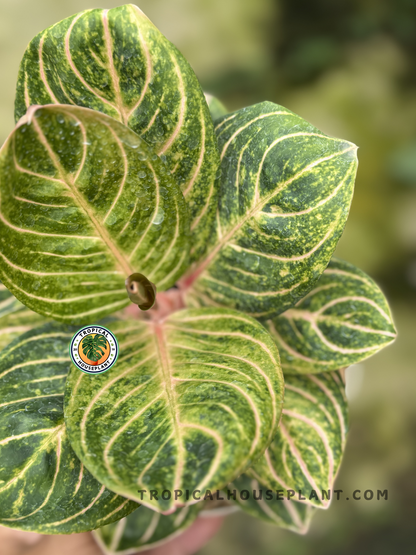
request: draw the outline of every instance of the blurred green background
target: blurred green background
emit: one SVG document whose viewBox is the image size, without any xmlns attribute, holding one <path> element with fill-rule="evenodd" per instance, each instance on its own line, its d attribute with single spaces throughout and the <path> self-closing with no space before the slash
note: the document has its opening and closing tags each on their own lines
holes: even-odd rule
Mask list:
<svg viewBox="0 0 416 555">
<path fill-rule="evenodd" d="M 236 554 L 283 555 L 415 554 L 416 540 L 416 150 L 416 0 L 139 0 L 138 5 L 190 61 L 205 90 L 217 96 L 232 110 L 267 99 L 286 106 L 327 133 L 344 138 L 358 144 L 360 164 L 351 214 L 336 254 L 359 266 L 377 280 L 389 298 L 400 337 L 393 346 L 347 372 L 348 392 L 351 399 L 351 425 L 345 458 L 336 485 L 347 492 L 357 489 L 389 489 L 389 501 L 334 501 L 328 510 L 317 512 L 308 535 L 301 537 L 238 513 L 228 517 L 220 533 L 201 551 L 199 555 Z M 29 40 L 42 29 L 82 9 L 97 7 L 111 8 L 119 4 L 105 0 L 0 0 L 0 141 L 4 140 L 13 127 L 14 86 L 20 59 Z"/>
</svg>

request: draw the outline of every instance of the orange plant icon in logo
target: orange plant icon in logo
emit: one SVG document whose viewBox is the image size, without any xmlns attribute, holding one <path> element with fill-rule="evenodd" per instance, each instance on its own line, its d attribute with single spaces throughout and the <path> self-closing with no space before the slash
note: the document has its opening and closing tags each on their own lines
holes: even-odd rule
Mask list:
<svg viewBox="0 0 416 555">
<path fill-rule="evenodd" d="M 84 372 L 92 374 L 102 373 L 107 370 L 116 362 L 118 354 L 118 343 L 113 333 L 104 327 L 88 326 L 78 331 L 73 337 L 70 346 L 70 353 L 72 361 L 78 368 Z"/>
</svg>

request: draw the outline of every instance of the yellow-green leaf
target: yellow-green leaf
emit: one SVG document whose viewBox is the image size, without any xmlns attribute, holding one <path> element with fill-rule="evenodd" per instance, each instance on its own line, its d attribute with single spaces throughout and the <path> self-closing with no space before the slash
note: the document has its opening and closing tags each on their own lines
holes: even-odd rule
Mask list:
<svg viewBox="0 0 416 555">
<path fill-rule="evenodd" d="M 7 344 L 23 333 L 28 331 L 38 325 L 45 322 L 45 318 L 34 312 L 28 309 L 13 296 L 4 285 L 0 281 L 0 353 Z"/>
<path fill-rule="evenodd" d="M 182 193 L 163 163 L 144 142 L 129 128 L 102 113 L 88 109 L 64 105 L 52 105 L 45 107 L 33 107 L 21 121 L 0 151 L 0 277 L 9 290 L 28 307 L 41 314 L 68 323 L 89 323 L 128 305 L 129 301 L 125 288 L 125 278 L 136 272 L 142 273 L 162 290 L 171 286 L 186 268 L 189 245 L 188 213 Z"/>
<path fill-rule="evenodd" d="M 161 322 L 115 322 L 108 325 L 118 339 L 120 352 L 116 365 L 108 372 L 98 375 L 83 374 L 73 366 L 67 381 L 65 403 L 65 420 L 72 445 L 77 454 L 94 476 L 112 490 L 161 512 L 167 512 L 179 506 L 195 503 L 208 490 L 214 491 L 226 485 L 262 454 L 273 437 L 280 418 L 283 392 L 283 379 L 276 347 L 267 330 L 254 319 L 231 310 L 208 308 L 176 312 Z M 151 494 L 158 491 L 157 499 Z"/>
<path fill-rule="evenodd" d="M 342 459 L 348 426 L 348 408 L 341 374 L 337 372 L 329 373 L 285 376 L 285 398 L 281 423 L 272 443 L 263 455 L 246 473 L 268 489 L 283 491 L 284 498 L 288 498 L 288 489 L 293 491 L 295 501 L 326 509 L 330 504 L 333 486 Z"/>
<path fill-rule="evenodd" d="M 210 111 L 211 116 L 214 121 L 225 115 L 229 112 L 223 103 L 219 99 L 208 93 L 205 93 L 205 97 Z"/>
<path fill-rule="evenodd" d="M 201 517 L 206 518 L 204 517 L 210 518 L 220 516 L 218 517 L 223 517 L 238 511 L 241 509 L 236 504 L 229 501 L 223 496 L 223 492 L 218 491 L 216 492 L 212 492 L 212 499 L 207 495 L 207 499 L 203 501 L 203 506 L 201 510 Z"/>
<path fill-rule="evenodd" d="M 135 553 L 161 545 L 180 534 L 193 523 L 201 507 L 197 505 L 193 505 L 178 509 L 172 515 L 164 515 L 142 506 L 126 517 L 115 523 L 109 524 L 94 531 L 94 537 L 101 548 L 106 555 L 113 555 L 117 554 L 124 555 Z"/>
<path fill-rule="evenodd" d="M 278 314 L 289 308 L 310 291 L 328 264 L 346 222 L 351 201 L 357 164 L 355 145 L 326 135 L 287 109 L 269 102 L 263 103 L 240 110 L 215 122 L 221 157 L 221 182 L 220 197 L 214 233 L 204 259 L 181 280 L 188 306 L 225 306 L 243 311 L 262 318 Z"/>
<path fill-rule="evenodd" d="M 276 491 L 269 490 L 260 484 L 256 479 L 250 478 L 246 473 L 227 486 L 229 491 L 236 490 L 236 501 L 232 501 L 244 511 L 253 516 L 279 527 L 288 529 L 299 534 L 307 534 L 312 517 L 314 516 L 315 510 L 312 506 L 294 501 L 285 497 L 278 499 Z"/>
<path fill-rule="evenodd" d="M 145 139 L 166 162 L 168 171 L 180 186 L 189 206 L 193 236 L 193 258 L 203 255 L 213 222 L 217 200 L 216 176 L 219 163 L 219 158 L 212 121 L 203 93 L 193 70 L 177 49 L 167 40 L 136 5 L 125 5 L 110 10 L 94 9 L 81 12 L 58 23 L 38 34 L 30 43 L 22 60 L 18 79 L 15 110 L 16 122 L 32 104 L 74 104 L 103 112 L 128 126 Z"/>
<path fill-rule="evenodd" d="M 313 373 L 338 369 L 354 364 L 374 354 L 394 341 L 396 332 L 387 301 L 376 283 L 363 272 L 351 264 L 337 259 L 332 259 L 313 290 L 294 307 L 277 317 L 267 321 L 266 326 L 275 340 L 281 357 L 282 367 L 285 373 Z"/>
<path fill-rule="evenodd" d="M 47 534 L 66 534 L 91 530 L 124 517 L 136 508 L 137 504 L 119 496 L 107 489 L 93 477 L 79 460 L 71 447 L 65 429 L 63 409 L 64 385 L 70 364 L 68 346 L 75 329 L 56 324 L 47 324 L 22 335 L 12 342 L 0 355 L 0 524 L 8 527 Z"/>
</svg>

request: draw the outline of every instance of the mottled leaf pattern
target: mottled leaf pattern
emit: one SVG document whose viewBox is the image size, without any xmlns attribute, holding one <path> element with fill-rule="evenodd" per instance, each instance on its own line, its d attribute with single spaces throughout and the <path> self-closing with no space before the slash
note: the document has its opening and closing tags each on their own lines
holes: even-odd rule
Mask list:
<svg viewBox="0 0 416 555">
<path fill-rule="evenodd" d="M 280 417 L 283 391 L 283 379 L 276 347 L 268 332 L 256 320 L 231 310 L 208 308 L 175 312 L 161 323 L 143 322 L 121 322 L 108 325 L 119 341 L 120 355 L 115 366 L 107 373 L 91 376 L 72 369 L 67 381 L 65 407 L 65 419 L 71 442 L 77 454 L 94 475 L 111 489 L 159 511 L 166 512 L 183 504 L 194 503 L 192 492 L 218 489 L 226 485 L 262 454 L 274 435 Z M 184 495 L 176 499 L 152 498 L 150 491 L 180 490 L 191 492 L 189 502 Z M 141 501 L 140 489 L 146 490 Z"/>
<path fill-rule="evenodd" d="M 348 422 L 347 405 L 341 373 L 336 372 L 313 375 L 285 376 L 285 397 L 282 420 L 274 440 L 263 456 L 246 472 L 261 484 L 272 490 L 284 490 L 284 497 L 287 497 L 287 490 L 301 491 L 304 498 L 301 502 L 326 509 L 331 501 L 322 497 L 322 490 L 331 490 L 341 461 L 345 445 Z"/>
<path fill-rule="evenodd" d="M 68 344 L 75 330 L 58 324 L 47 324 L 24 334 L 11 343 L 0 355 L 0 525 L 47 534 L 65 534 L 90 530 L 124 517 L 136 508 L 137 504 L 115 494 L 96 481 L 76 456 L 69 443 L 65 429 L 63 410 L 64 384 L 70 364 Z"/>
<path fill-rule="evenodd" d="M 227 114 L 228 110 L 220 100 L 212 95 L 205 92 L 205 96 L 210 112 L 213 121 Z"/>
<path fill-rule="evenodd" d="M 186 268 L 189 243 L 187 210 L 182 194 L 161 161 L 133 131 L 106 115 L 85 108 L 52 105 L 33 108 L 20 122 L 0 152 L 0 275 L 3 282 L 17 298 L 30 308 L 46 316 L 69 323 L 91 322 L 129 304 L 124 282 L 127 277 L 136 271 L 143 273 L 162 290 L 170 287 Z"/>
<path fill-rule="evenodd" d="M 228 486 L 229 491 L 236 490 L 236 501 L 234 501 L 240 508 L 252 516 L 256 517 L 282 528 L 286 528 L 300 534 L 307 534 L 311 520 L 316 510 L 310 505 L 286 499 L 276 499 L 276 491 L 268 491 L 266 487 L 260 485 L 256 479 L 250 478 L 248 475 L 244 474 Z M 241 492 L 248 492 L 248 499 L 241 499 Z M 268 495 L 272 499 L 267 499 Z M 247 493 L 243 495 L 246 497 Z"/>
<path fill-rule="evenodd" d="M 275 318 L 267 321 L 266 325 L 275 339 L 281 357 L 282 367 L 285 373 L 313 373 L 338 369 L 354 364 L 374 354 L 394 341 L 396 333 L 387 301 L 376 283 L 363 272 L 351 264 L 337 259 L 332 259 L 313 290 L 292 308 Z"/>
<path fill-rule="evenodd" d="M 0 281 L 0 354 L 6 345 L 23 333 L 28 331 L 36 326 L 46 322 L 45 318 L 34 312 L 28 309 L 13 296 L 4 285 Z"/>
<path fill-rule="evenodd" d="M 205 259 L 183 279 L 182 286 L 185 290 L 188 306 L 212 305 L 235 308 L 261 318 L 278 314 L 289 308 L 309 292 L 327 265 L 344 227 L 351 201 L 357 164 L 356 148 L 353 144 L 327 136 L 287 109 L 269 102 L 265 102 L 228 115 L 215 123 L 221 156 L 221 190 L 215 230 Z"/>
<path fill-rule="evenodd" d="M 15 113 L 18 120 L 31 104 L 74 104 L 101 111 L 129 126 L 153 146 L 159 156 L 163 156 L 174 179 L 181 187 L 190 209 L 191 228 L 194 233 L 193 257 L 197 258 L 204 252 L 213 222 L 217 203 L 217 188 L 215 180 L 219 163 L 219 157 L 210 114 L 202 91 L 192 68 L 175 47 L 162 35 L 136 5 L 127 5 L 108 10 L 88 10 L 70 17 L 37 35 L 29 44 L 21 64 L 18 80 Z"/>
<path fill-rule="evenodd" d="M 155 547 L 164 543 L 183 532 L 186 528 L 190 526 L 197 516 L 200 509 L 200 504 L 177 509 L 172 515 L 164 515 L 142 506 L 119 522 L 107 525 L 94 531 L 94 537 L 104 553 L 108 555 L 119 554 L 131 554 Z"/>
</svg>

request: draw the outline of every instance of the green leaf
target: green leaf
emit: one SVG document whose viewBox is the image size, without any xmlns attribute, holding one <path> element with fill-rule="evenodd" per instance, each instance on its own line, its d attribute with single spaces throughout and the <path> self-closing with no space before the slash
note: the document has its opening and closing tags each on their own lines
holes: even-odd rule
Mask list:
<svg viewBox="0 0 416 555">
<path fill-rule="evenodd" d="M 135 553 L 161 545 L 178 535 L 193 523 L 201 507 L 197 504 L 179 509 L 171 515 L 164 515 L 142 506 L 129 515 L 118 522 L 107 525 L 94 531 L 94 537 L 101 548 L 106 555 Z"/>
<path fill-rule="evenodd" d="M 160 291 L 170 287 L 186 268 L 189 243 L 187 210 L 182 194 L 160 160 L 134 132 L 108 116 L 85 108 L 52 105 L 45 107 L 34 107 L 20 122 L 0 152 L 0 277 L 11 292 L 28 307 L 44 315 L 69 323 L 91 322 L 130 304 L 124 282 L 129 275 L 137 271 L 154 281 Z"/>
<path fill-rule="evenodd" d="M 188 306 L 214 305 L 235 308 L 261 318 L 278 314 L 289 308 L 309 292 L 327 265 L 344 227 L 351 201 L 357 164 L 356 148 L 353 144 L 327 136 L 287 109 L 269 102 L 265 102 L 228 115 L 215 123 L 222 163 L 220 199 L 215 230 L 206 256 L 197 267 L 182 280 Z"/>
<path fill-rule="evenodd" d="M 227 486 L 229 490 L 236 490 L 236 505 L 252 516 L 256 517 L 282 528 L 286 528 L 300 534 L 307 534 L 311 520 L 314 515 L 316 510 L 310 505 L 293 501 L 286 498 L 281 499 L 277 499 L 276 491 L 271 491 L 260 485 L 256 479 L 250 478 L 246 473 Z M 244 491 L 248 493 L 248 499 L 242 499 L 240 493 Z"/>
<path fill-rule="evenodd" d="M 82 341 L 82 349 L 85 356 L 91 361 L 95 362 L 99 360 L 104 354 L 107 346 L 107 342 L 103 335 L 95 334 L 93 337 L 92 335 L 85 337 Z"/>
<path fill-rule="evenodd" d="M 278 347 L 284 373 L 313 373 L 338 369 L 354 364 L 374 354 L 394 341 L 396 332 L 388 304 L 383 294 L 375 282 L 363 272 L 351 264 L 337 259 L 332 259 L 313 290 L 294 307 L 277 317 L 268 321 L 266 325 L 274 338 Z"/>
<path fill-rule="evenodd" d="M 44 318 L 38 314 L 29 310 L 12 295 L 4 285 L 0 281 L 0 352 L 13 340 L 23 333 L 28 331 L 34 327 L 45 322 Z"/>
<path fill-rule="evenodd" d="M 218 99 L 211 94 L 205 93 L 205 97 L 210 111 L 211 116 L 214 121 L 225 115 L 229 112 L 223 103 Z"/>
<path fill-rule="evenodd" d="M 216 516 L 223 517 L 238 511 L 241 509 L 237 505 L 229 501 L 227 501 L 226 497 L 223 497 L 224 492 L 216 491 L 218 492 L 212 492 L 213 499 L 208 498 L 203 501 L 203 505 L 201 511 L 201 517 L 205 518 L 218 517 Z"/>
<path fill-rule="evenodd" d="M 74 329 L 55 324 L 46 324 L 19 337 L 2 352 L 0 361 L 0 524 L 9 527 L 46 534 L 65 534 L 87 531 L 122 518 L 135 509 L 138 505 L 113 493 L 96 481 L 76 456 L 70 445 L 65 428 L 63 410 L 64 384 L 70 364 L 68 348 Z"/>
<path fill-rule="evenodd" d="M 206 490 L 219 489 L 233 479 L 262 454 L 274 435 L 280 416 L 283 391 L 283 379 L 276 347 L 268 332 L 256 320 L 231 310 L 219 309 L 197 309 L 176 312 L 160 323 L 134 321 L 109 324 L 109 328 L 116 334 L 120 349 L 118 361 L 111 371 L 100 375 L 83 374 L 73 366 L 67 381 L 65 403 L 65 420 L 72 445 L 77 454 L 97 479 L 116 492 L 162 512 L 172 511 L 173 507 L 195 503 L 199 489 L 203 498 Z M 183 495 L 166 499 L 160 498 L 163 490 L 183 490 Z M 158 499 L 152 498 L 151 490 L 160 492 Z M 189 489 L 189 500 L 184 494 Z M 146 490 L 141 498 L 140 490 Z"/>
<path fill-rule="evenodd" d="M 129 126 L 153 146 L 159 156 L 163 156 L 175 182 L 180 185 L 189 207 L 194 240 L 193 249 L 194 259 L 204 253 L 214 218 L 218 194 L 216 180 L 219 158 L 212 121 L 203 93 L 193 70 L 177 49 L 162 35 L 136 5 L 127 5 L 108 10 L 95 9 L 85 11 L 70 17 L 42 32 L 31 41 L 22 60 L 18 79 L 15 112 L 17 121 L 31 104 L 75 104 L 103 112 Z"/>
<path fill-rule="evenodd" d="M 288 489 L 296 492 L 295 500 L 321 508 L 328 508 L 330 501 L 322 495 L 322 490 L 331 491 L 341 462 L 345 444 L 348 425 L 348 408 L 341 374 L 336 372 L 313 375 L 293 375 L 285 376 L 285 397 L 282 420 L 274 440 L 265 453 L 246 473 L 271 490 L 282 490 L 286 499 Z M 302 493 L 303 499 L 298 495 L 299 489 Z"/>
</svg>

